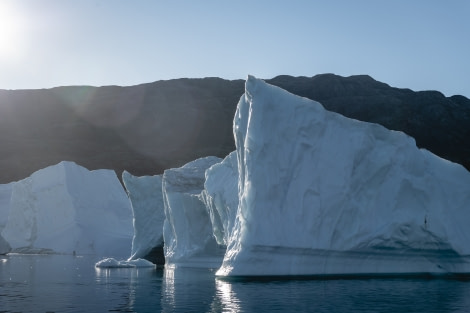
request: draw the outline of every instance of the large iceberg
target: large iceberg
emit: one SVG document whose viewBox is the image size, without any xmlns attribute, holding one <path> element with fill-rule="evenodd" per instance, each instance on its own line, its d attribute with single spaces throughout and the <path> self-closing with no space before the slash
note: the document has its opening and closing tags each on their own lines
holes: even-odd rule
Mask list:
<svg viewBox="0 0 470 313">
<path fill-rule="evenodd" d="M 132 242 L 132 248 L 130 260 L 141 258 L 150 258 L 158 264 L 164 264 L 163 255 L 163 225 L 165 218 L 162 190 L 162 179 L 161 175 L 136 177 L 132 175 L 125 170 L 122 175 L 123 181 L 128 193 L 132 205 L 133 217 L 134 234 Z M 158 251 L 151 254 L 162 254 L 155 257 L 148 255 L 153 251 Z"/>
<path fill-rule="evenodd" d="M 166 217 L 163 230 L 164 236 L 164 249 L 166 266 L 201 267 L 218 268 L 221 264 L 225 248 L 218 245 L 213 235 L 212 226 L 208 211 L 201 198 L 201 193 L 204 187 L 205 177 L 205 171 L 211 166 L 222 161 L 216 157 L 206 157 L 191 162 L 179 168 L 164 170 L 162 185 L 165 213 Z"/>
<path fill-rule="evenodd" d="M 40 253 L 91 254 L 113 256 L 127 255 L 131 249 L 131 244 L 133 232 L 132 221 L 132 213 L 129 200 L 114 171 L 110 170 L 100 170 L 90 171 L 72 162 L 64 162 L 45 168 L 34 173 L 29 177 L 12 184 L 11 197 L 7 222 L 1 234 L 15 252 L 28 253 Z"/>
<path fill-rule="evenodd" d="M 470 173 L 461 166 L 447 161 L 416 147 L 414 139 L 401 132 L 391 131 L 379 125 L 357 121 L 326 110 L 319 103 L 299 97 L 250 76 L 246 82 L 246 90 L 239 102 L 234 120 L 234 127 L 239 175 L 238 179 L 239 205 L 222 266 L 217 272 L 217 276 L 275 275 L 393 274 L 423 274 L 470 273 Z"/>
</svg>

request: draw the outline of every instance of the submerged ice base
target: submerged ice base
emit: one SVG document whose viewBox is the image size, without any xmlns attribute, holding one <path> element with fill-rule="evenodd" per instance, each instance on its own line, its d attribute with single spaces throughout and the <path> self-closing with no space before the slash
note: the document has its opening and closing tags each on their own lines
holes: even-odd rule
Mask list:
<svg viewBox="0 0 470 313">
<path fill-rule="evenodd" d="M 246 253 L 236 260 L 245 266 L 243 267 L 236 263 L 233 267 L 223 266 L 215 274 L 220 277 L 227 276 L 239 277 L 250 276 L 353 276 L 357 275 L 364 276 L 384 275 L 389 276 L 397 275 L 428 276 L 444 276 L 464 274 L 470 274 L 470 256 L 461 256 L 452 251 L 430 251 L 416 250 L 404 251 L 394 250 L 390 251 L 384 250 L 361 250 L 339 251 L 292 248 L 284 248 L 269 246 L 259 246 L 250 249 L 250 253 Z"/>
<path fill-rule="evenodd" d="M 239 203 L 234 226 L 230 234 L 223 263 L 217 276 L 381 274 L 401 274 L 424 273 L 438 274 L 470 272 L 470 226 L 470 173 L 461 166 L 442 159 L 425 150 L 418 149 L 413 139 L 403 133 L 389 130 L 379 125 L 357 121 L 326 110 L 317 102 L 296 96 L 250 76 L 246 83 L 246 90 L 238 105 L 234 120 L 234 128 L 239 174 L 238 181 Z"/>
</svg>

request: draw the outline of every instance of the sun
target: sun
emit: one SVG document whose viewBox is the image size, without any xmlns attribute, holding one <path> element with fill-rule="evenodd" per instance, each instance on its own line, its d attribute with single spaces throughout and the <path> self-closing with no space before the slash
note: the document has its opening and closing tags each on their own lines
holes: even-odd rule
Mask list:
<svg viewBox="0 0 470 313">
<path fill-rule="evenodd" d="M 0 60 L 7 60 L 16 58 L 21 52 L 21 44 L 24 38 L 23 29 L 24 31 L 24 19 L 18 11 L 12 6 L 10 2 L 6 2 L 0 1 Z"/>
</svg>

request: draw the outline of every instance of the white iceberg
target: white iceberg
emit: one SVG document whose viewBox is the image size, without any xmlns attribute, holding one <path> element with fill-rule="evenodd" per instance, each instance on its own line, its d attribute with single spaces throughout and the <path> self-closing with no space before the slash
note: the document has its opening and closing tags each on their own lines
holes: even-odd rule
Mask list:
<svg viewBox="0 0 470 313">
<path fill-rule="evenodd" d="M 204 189 L 201 194 L 201 197 L 208 210 L 213 229 L 213 233 L 216 240 L 219 245 L 227 245 L 230 233 L 233 228 L 234 223 L 238 206 L 238 165 L 236 152 L 234 151 L 227 156 L 222 162 L 215 164 L 206 170 L 205 177 Z"/>
<path fill-rule="evenodd" d="M 208 211 L 203 202 L 200 195 L 204 187 L 206 169 L 222 160 L 216 157 L 206 157 L 188 163 L 182 167 L 165 170 L 163 175 L 162 186 L 166 219 L 164 223 L 164 249 L 166 266 L 201 267 L 218 268 L 221 263 L 225 249 L 218 246 L 213 234 L 212 227 Z"/>
<path fill-rule="evenodd" d="M 122 175 L 123 181 L 128 193 L 132 205 L 133 217 L 134 234 L 132 242 L 132 248 L 130 260 L 140 258 L 144 258 L 154 249 L 160 247 L 163 249 L 163 225 L 165 218 L 162 191 L 162 175 L 136 177 L 127 172 L 125 170 Z"/>
<path fill-rule="evenodd" d="M 470 272 L 470 173 L 461 166 L 442 159 L 425 150 L 417 149 L 414 139 L 401 132 L 391 131 L 379 125 L 357 121 L 325 110 L 320 103 L 299 97 L 250 76 L 246 82 L 246 90 L 239 102 L 234 121 L 234 133 L 236 142 L 239 174 L 238 186 L 240 202 L 222 266 L 217 272 L 217 276 L 272 275 L 390 274 L 411 274 L 420 273 L 441 274 Z"/>
<path fill-rule="evenodd" d="M 31 176 L 13 184 L 11 194 L 10 208 L 7 222 L 1 234 L 15 252 L 26 253 L 44 253 L 91 254 L 113 256 L 127 255 L 131 249 L 131 244 L 133 232 L 132 221 L 132 213 L 129 200 L 114 171 L 110 170 L 100 170 L 90 171 L 72 162 L 62 162 L 56 165 L 34 172 Z"/>
</svg>

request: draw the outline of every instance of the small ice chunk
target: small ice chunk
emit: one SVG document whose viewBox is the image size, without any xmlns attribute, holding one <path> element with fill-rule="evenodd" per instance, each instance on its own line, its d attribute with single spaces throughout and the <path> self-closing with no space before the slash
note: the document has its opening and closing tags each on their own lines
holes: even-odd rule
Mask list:
<svg viewBox="0 0 470 313">
<path fill-rule="evenodd" d="M 126 260 L 117 260 L 113 258 L 105 258 L 95 264 L 95 267 L 100 268 L 138 268 L 151 267 L 155 267 L 156 265 L 149 261 L 144 259 Z"/>
</svg>

